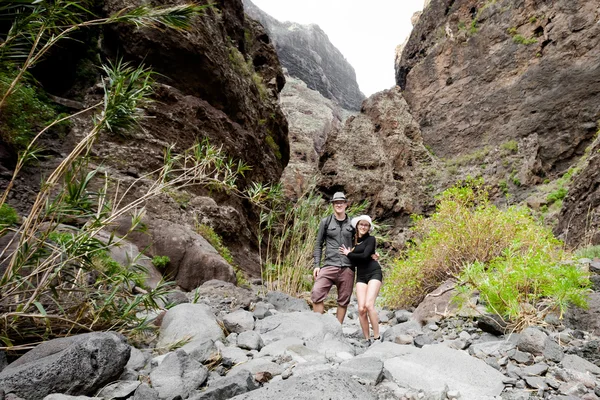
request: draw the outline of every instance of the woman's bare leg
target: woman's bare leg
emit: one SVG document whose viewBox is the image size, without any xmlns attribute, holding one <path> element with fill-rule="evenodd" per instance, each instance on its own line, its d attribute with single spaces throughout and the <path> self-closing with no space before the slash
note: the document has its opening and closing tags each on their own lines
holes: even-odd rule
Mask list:
<svg viewBox="0 0 600 400">
<path fill-rule="evenodd" d="M 382 282 L 375 279 L 371 279 L 368 283 L 366 290 L 366 300 L 365 305 L 370 323 L 372 328 L 374 337 L 377 338 L 380 336 L 379 331 L 379 323 L 378 314 L 375 308 L 375 301 L 378 295 Z M 360 304 L 359 306 L 359 316 L 360 314 Z"/>
<path fill-rule="evenodd" d="M 362 331 L 365 339 L 369 339 L 369 323 L 367 315 L 367 309 L 366 305 L 368 285 L 361 282 L 356 282 L 356 293 L 358 306 L 359 320 Z"/>
</svg>

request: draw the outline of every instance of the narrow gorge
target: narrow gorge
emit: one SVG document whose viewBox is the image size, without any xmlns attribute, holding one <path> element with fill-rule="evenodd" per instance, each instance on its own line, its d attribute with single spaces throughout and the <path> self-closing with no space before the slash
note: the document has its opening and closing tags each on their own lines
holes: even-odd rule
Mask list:
<svg viewBox="0 0 600 400">
<path fill-rule="evenodd" d="M 319 25 L 277 20 L 249 0 L 187 1 L 95 0 L 24 0 L 0 5 L 0 220 L 0 400 L 308 399 L 563 400 L 600 398 L 600 80 L 600 3 L 588 0 L 427 0 L 412 18 L 412 34 L 389 56 L 396 84 L 365 97 L 351 64 Z M 313 243 L 319 219 L 330 213 L 329 198 L 343 190 L 355 207 L 374 218 L 384 273 L 382 294 L 377 304 L 382 338 L 371 343 L 361 340 L 358 305 L 354 295 L 343 325 L 336 320 L 335 291 L 329 295 L 324 315 L 313 313 L 310 296 Z M 518 301 L 505 305 L 487 291 L 492 280 Z M 514 228 L 514 240 L 500 249 L 500 238 Z M 479 272 L 491 274 L 478 282 Z"/>
</svg>

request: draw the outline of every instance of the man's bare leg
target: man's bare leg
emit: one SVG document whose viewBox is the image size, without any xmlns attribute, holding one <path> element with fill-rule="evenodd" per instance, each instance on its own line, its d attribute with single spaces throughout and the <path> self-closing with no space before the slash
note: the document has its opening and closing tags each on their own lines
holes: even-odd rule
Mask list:
<svg viewBox="0 0 600 400">
<path fill-rule="evenodd" d="M 342 306 L 338 305 L 337 308 L 337 318 L 340 323 L 341 324 L 342 324 L 346 314 L 347 308 L 347 306 Z"/>
<path fill-rule="evenodd" d="M 313 311 L 317 313 L 323 314 L 324 312 L 324 302 L 320 302 L 318 303 L 313 303 Z"/>
</svg>

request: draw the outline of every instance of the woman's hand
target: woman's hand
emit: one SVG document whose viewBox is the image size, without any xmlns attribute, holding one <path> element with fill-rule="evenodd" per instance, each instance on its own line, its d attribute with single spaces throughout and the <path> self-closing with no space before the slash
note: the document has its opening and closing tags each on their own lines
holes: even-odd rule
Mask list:
<svg viewBox="0 0 600 400">
<path fill-rule="evenodd" d="M 341 254 L 348 255 L 351 251 L 351 249 L 346 247 L 347 246 L 343 245 L 339 247 L 339 251 Z"/>
</svg>

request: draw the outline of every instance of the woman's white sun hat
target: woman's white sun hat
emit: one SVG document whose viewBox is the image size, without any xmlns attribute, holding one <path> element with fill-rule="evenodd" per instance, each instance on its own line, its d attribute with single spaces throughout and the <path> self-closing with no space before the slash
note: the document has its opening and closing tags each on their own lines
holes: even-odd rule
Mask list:
<svg viewBox="0 0 600 400">
<path fill-rule="evenodd" d="M 373 225 L 371 217 L 367 215 L 362 215 L 352 218 L 351 223 L 352 227 L 356 229 L 357 225 L 359 221 L 367 221 L 370 225 L 369 233 L 370 231 L 371 233 L 374 229 L 374 225 Z"/>
</svg>

